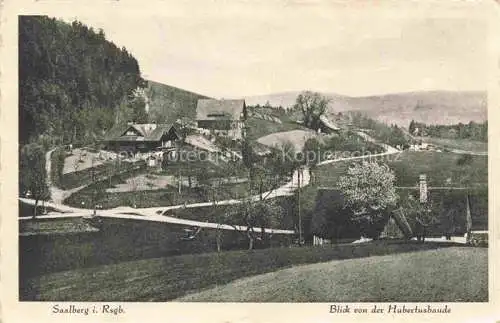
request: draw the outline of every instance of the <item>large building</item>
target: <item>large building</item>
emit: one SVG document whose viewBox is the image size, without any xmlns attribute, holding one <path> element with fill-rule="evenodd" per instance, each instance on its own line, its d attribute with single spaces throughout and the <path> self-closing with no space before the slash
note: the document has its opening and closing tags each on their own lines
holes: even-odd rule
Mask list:
<svg viewBox="0 0 500 323">
<path fill-rule="evenodd" d="M 244 135 L 244 126 L 247 115 L 247 108 L 244 100 L 231 100 L 199 99 L 197 106 L 197 114 L 196 119 L 198 128 L 204 129 L 214 134 L 226 136 L 236 140 L 237 139 L 241 139 Z"/>
<path fill-rule="evenodd" d="M 115 126 L 106 133 L 103 143 L 108 150 L 117 151 L 124 151 L 136 153 L 139 152 L 149 152 L 155 149 L 165 148 L 163 149 L 173 148 L 176 141 L 180 138 L 175 127 L 170 124 L 139 124 L 127 123 L 129 124 Z"/>
</svg>

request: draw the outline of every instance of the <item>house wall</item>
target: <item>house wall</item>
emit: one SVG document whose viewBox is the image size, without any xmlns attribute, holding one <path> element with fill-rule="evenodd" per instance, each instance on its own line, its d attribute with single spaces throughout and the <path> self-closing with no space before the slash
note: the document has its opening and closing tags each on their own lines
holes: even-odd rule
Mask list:
<svg viewBox="0 0 500 323">
<path fill-rule="evenodd" d="M 235 120 L 198 120 L 198 128 L 206 129 L 215 134 L 219 135 L 226 136 L 236 139 L 242 139 L 242 131 L 244 123 L 243 121 Z"/>
</svg>

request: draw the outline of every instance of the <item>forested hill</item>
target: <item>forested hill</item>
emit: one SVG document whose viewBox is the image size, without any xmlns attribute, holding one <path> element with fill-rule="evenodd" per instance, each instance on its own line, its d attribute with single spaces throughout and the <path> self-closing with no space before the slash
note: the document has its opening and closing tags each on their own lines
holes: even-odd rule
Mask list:
<svg viewBox="0 0 500 323">
<path fill-rule="evenodd" d="M 136 88 L 144 86 L 137 60 L 124 48 L 120 48 L 106 39 L 103 30 L 94 30 L 79 22 L 68 23 L 44 16 L 19 16 L 19 140 L 21 145 L 49 137 L 52 144 L 72 142 L 89 142 L 100 135 L 114 124 L 128 118 L 138 110 L 138 114 L 144 106 L 134 95 Z"/>
</svg>

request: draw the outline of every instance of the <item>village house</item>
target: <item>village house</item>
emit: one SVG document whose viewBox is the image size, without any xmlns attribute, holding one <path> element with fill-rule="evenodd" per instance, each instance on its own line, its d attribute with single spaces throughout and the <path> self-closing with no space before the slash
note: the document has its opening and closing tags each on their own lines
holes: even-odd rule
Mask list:
<svg viewBox="0 0 500 323">
<path fill-rule="evenodd" d="M 199 99 L 197 105 L 197 112 L 196 119 L 198 128 L 208 131 L 213 134 L 226 136 L 235 140 L 242 139 L 244 135 L 244 126 L 247 116 L 247 108 L 244 100 L 231 100 Z"/>
<path fill-rule="evenodd" d="M 124 125 L 118 125 L 114 127 L 107 132 L 103 141 L 102 142 L 107 150 L 118 152 L 130 152 L 134 154 L 141 153 L 148 153 L 154 151 L 167 151 L 172 149 L 175 147 L 175 143 L 180 137 L 174 125 L 168 124 L 154 124 L 156 123 L 142 124 L 129 123 Z"/>
</svg>

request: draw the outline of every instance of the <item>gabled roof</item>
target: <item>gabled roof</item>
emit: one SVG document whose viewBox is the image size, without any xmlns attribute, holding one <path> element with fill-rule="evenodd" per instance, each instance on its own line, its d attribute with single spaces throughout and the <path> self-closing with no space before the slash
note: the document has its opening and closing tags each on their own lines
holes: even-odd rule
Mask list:
<svg viewBox="0 0 500 323">
<path fill-rule="evenodd" d="M 199 99 L 197 106 L 197 113 L 196 120 L 219 120 L 221 119 L 238 120 L 241 118 L 241 114 L 244 110 L 245 104 L 245 100 L 231 100 Z"/>
<path fill-rule="evenodd" d="M 163 134 L 170 132 L 171 130 L 175 131 L 175 127 L 170 124 L 133 124 L 131 125 L 119 125 L 115 126 L 111 129 L 105 134 L 104 141 L 159 141 Z M 136 135 L 125 135 L 125 133 L 130 130 L 134 131 Z"/>
</svg>

